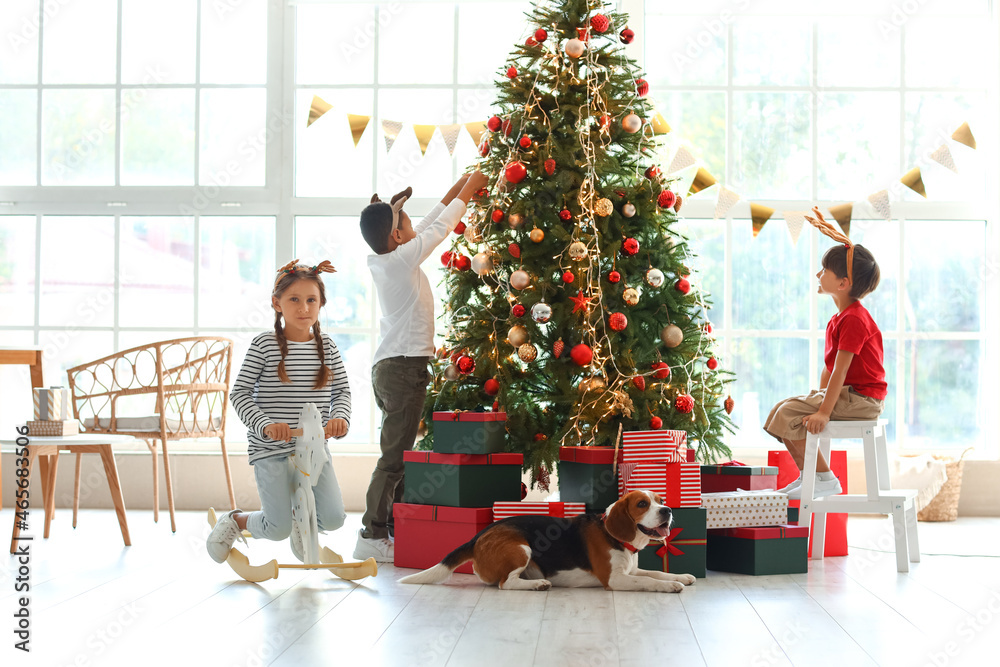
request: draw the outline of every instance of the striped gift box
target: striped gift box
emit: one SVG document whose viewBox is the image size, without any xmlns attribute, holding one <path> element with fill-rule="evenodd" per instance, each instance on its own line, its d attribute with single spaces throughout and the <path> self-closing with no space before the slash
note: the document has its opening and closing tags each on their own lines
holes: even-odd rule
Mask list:
<svg viewBox="0 0 1000 667">
<path fill-rule="evenodd" d="M 63 421 L 69 419 L 69 391 L 61 387 L 37 388 L 32 389 L 33 395 L 33 417 L 35 421 Z"/>
<path fill-rule="evenodd" d="M 560 518 L 569 518 L 586 512 L 586 504 L 582 502 L 552 502 L 498 501 L 493 503 L 493 513 L 494 521 L 515 516 L 531 515 L 536 516 L 548 516 Z"/>
<path fill-rule="evenodd" d="M 683 462 L 687 460 L 686 451 L 686 432 L 675 430 L 656 430 L 654 431 L 640 431 L 626 432 L 622 434 L 623 458 L 624 462 Z"/>
<path fill-rule="evenodd" d="M 786 494 L 773 491 L 744 491 L 702 494 L 702 504 L 707 510 L 707 529 L 749 527 L 782 525 L 787 523 L 787 514 L 788 500 Z"/>
<path fill-rule="evenodd" d="M 619 468 L 619 496 L 635 490 L 649 490 L 660 495 L 666 505 L 670 507 L 700 507 L 702 503 L 700 476 L 700 465 L 696 463 L 682 462 L 672 462 L 668 463 L 643 461 L 644 462 L 624 462 Z"/>
</svg>

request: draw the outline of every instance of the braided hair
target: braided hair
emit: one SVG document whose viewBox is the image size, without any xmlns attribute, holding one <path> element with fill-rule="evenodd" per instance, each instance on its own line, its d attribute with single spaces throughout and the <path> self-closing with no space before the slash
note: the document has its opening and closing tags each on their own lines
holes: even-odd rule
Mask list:
<svg viewBox="0 0 1000 667">
<path fill-rule="evenodd" d="M 329 261 L 325 261 L 314 267 L 299 266 L 296 259 L 279 270 L 272 293 L 273 299 L 280 299 L 283 293 L 296 282 L 303 280 L 314 282 L 318 286 L 321 307 L 326 305 L 325 285 L 319 274 L 323 272 L 330 272 L 334 270 Z M 333 381 L 333 373 L 325 362 L 325 348 L 318 319 L 312 327 L 320 362 L 313 388 L 320 389 Z M 278 370 L 279 379 L 284 383 L 292 384 L 285 369 L 285 358 L 288 352 L 287 340 L 282 325 L 282 314 L 276 310 L 275 316 L 274 330 L 281 354 Z"/>
</svg>

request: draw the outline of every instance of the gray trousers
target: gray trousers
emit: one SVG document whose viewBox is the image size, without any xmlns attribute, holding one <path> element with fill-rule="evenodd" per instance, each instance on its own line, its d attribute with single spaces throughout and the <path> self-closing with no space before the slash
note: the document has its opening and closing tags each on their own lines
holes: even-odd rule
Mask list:
<svg viewBox="0 0 1000 667">
<path fill-rule="evenodd" d="M 384 538 L 389 536 L 393 529 L 392 504 L 401 500 L 403 491 L 403 452 L 411 450 L 414 444 L 425 400 L 427 386 L 430 380 L 428 369 L 429 357 L 393 357 L 376 362 L 372 370 L 372 382 L 376 403 L 382 412 L 380 445 L 381 453 L 372 475 L 366 497 L 366 510 L 362 518 L 362 536 L 366 538 Z"/>
<path fill-rule="evenodd" d="M 255 477 L 262 508 L 261 511 L 250 512 L 247 521 L 247 528 L 254 537 L 278 541 L 289 538 L 292 527 L 292 484 L 294 480 L 288 456 L 275 456 L 259 460 L 253 464 Z M 341 492 L 329 456 L 322 469 L 318 483 L 313 488 L 316 507 L 318 529 L 322 531 L 332 531 L 341 527 L 347 519 Z"/>
</svg>

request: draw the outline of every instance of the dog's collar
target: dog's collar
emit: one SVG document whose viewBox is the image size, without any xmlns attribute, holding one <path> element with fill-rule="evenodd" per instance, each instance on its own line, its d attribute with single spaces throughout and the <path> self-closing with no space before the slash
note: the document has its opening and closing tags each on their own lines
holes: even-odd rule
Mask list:
<svg viewBox="0 0 1000 667">
<path fill-rule="evenodd" d="M 616 543 L 623 547 L 625 549 L 632 553 L 638 552 L 638 549 L 631 544 L 627 542 L 623 542 L 612 537 Z M 602 524 L 606 519 L 607 513 L 603 513 L 601 517 Z"/>
</svg>

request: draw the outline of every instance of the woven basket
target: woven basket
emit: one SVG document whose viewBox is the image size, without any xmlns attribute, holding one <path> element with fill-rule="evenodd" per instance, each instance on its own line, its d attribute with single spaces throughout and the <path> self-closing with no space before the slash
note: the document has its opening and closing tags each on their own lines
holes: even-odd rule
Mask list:
<svg viewBox="0 0 1000 667">
<path fill-rule="evenodd" d="M 964 456 L 970 449 L 966 449 L 957 461 L 951 457 L 934 455 L 934 459 L 946 461 L 947 480 L 939 492 L 926 507 L 918 512 L 918 520 L 931 522 L 944 521 L 953 521 L 957 519 L 964 465 Z"/>
</svg>

